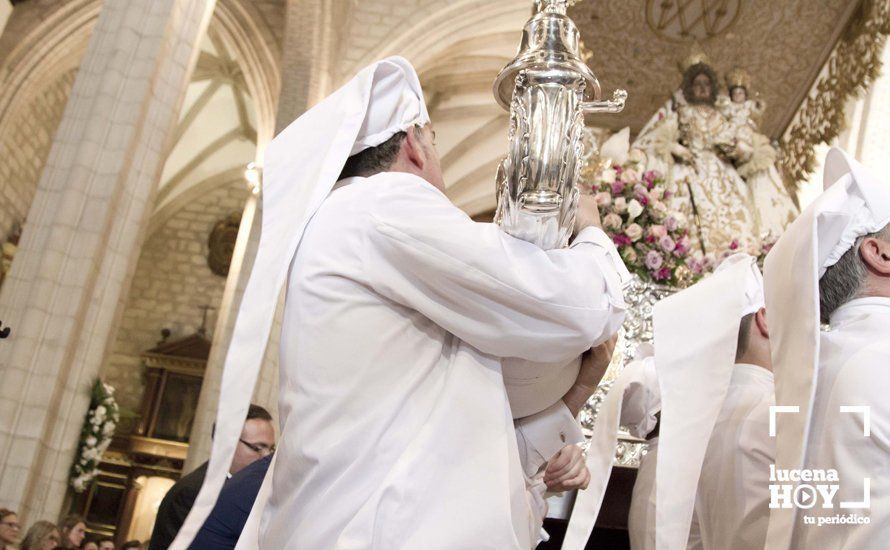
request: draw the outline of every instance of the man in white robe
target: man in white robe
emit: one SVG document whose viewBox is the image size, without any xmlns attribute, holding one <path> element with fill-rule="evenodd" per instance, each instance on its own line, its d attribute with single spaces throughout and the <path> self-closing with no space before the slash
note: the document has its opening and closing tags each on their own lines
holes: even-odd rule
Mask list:
<svg viewBox="0 0 890 550">
<path fill-rule="evenodd" d="M 270 271 L 289 267 L 281 343 L 280 414 L 283 426 L 258 542 L 262 548 L 323 548 L 528 549 L 537 543 L 540 515 L 525 484 L 563 446 L 581 439 L 577 424 L 560 395 L 577 393 L 562 381 L 538 392 L 550 406 L 514 424 L 502 373 L 514 363 L 521 376 L 533 378 L 534 364 L 576 365 L 580 353 L 609 339 L 619 328 L 625 311 L 620 284 L 627 273 L 610 239 L 599 228 L 595 203 L 583 199 L 577 216 L 577 234 L 569 249 L 546 251 L 507 235 L 494 225 L 475 223 L 447 199 L 419 82 L 412 67 L 402 58 L 389 58 L 362 71 L 354 80 L 292 124 L 268 147 L 262 240 L 227 360 L 219 415 L 232 416 L 225 404 L 254 380 L 258 365 L 250 354 L 250 368 L 229 365 L 257 345 L 238 334 L 252 335 L 250 325 L 268 326 L 275 305 L 255 300 L 251 286 L 267 264 Z M 213 499 L 220 483 L 210 475 L 229 451 L 218 436 L 199 506 Z M 266 300 L 277 295 L 275 285 L 258 281 Z M 178 541 L 185 545 L 190 535 L 185 528 Z M 193 509 L 192 526 L 202 519 Z"/>
<path fill-rule="evenodd" d="M 765 317 L 762 278 L 754 258 L 742 253 L 726 259 L 713 276 L 656 304 L 654 312 L 654 356 L 629 364 L 617 379 L 597 418 L 591 449 L 614 449 L 619 421 L 638 437 L 649 437 L 649 451 L 642 460 L 633 492 L 628 522 L 632 550 L 699 548 L 716 549 L 755 548 L 764 541 L 768 514 L 770 441 L 766 420 L 772 397 L 768 334 Z M 583 549 L 598 511 L 602 495 L 590 497 L 590 489 L 579 493 L 564 550 Z M 593 489 L 599 479 L 607 479 L 610 464 L 589 460 Z M 651 436 L 660 410 L 657 438 Z M 691 530 L 695 513 L 700 527 Z M 612 432 L 600 438 L 601 430 Z"/>
<path fill-rule="evenodd" d="M 773 384 L 770 369 L 770 347 L 763 293 L 763 280 L 754 258 L 741 253 L 725 259 L 714 275 L 656 305 L 655 316 L 656 365 L 662 396 L 660 439 L 656 472 L 655 536 L 657 549 L 702 548 L 706 550 L 746 550 L 763 547 L 769 514 L 769 469 L 774 453 L 768 425 L 769 408 L 773 401 Z"/>
<path fill-rule="evenodd" d="M 840 150 L 832 148 L 825 162 L 825 191 L 789 229 L 767 261 L 767 283 L 776 285 L 766 299 L 785 309 L 787 324 L 781 328 L 784 345 L 776 362 L 777 391 L 779 405 L 799 406 L 799 414 L 779 417 L 778 444 L 789 448 L 776 467 L 790 470 L 803 467 L 813 470 L 837 471 L 837 492 L 827 508 L 819 498 L 816 506 L 802 510 L 777 508 L 771 518 L 769 548 L 871 549 L 886 548 L 890 542 L 890 400 L 886 397 L 890 382 L 890 186 Z M 788 271 L 807 275 L 807 285 L 793 285 L 786 281 Z M 819 332 L 820 321 L 829 327 Z"/>
<path fill-rule="evenodd" d="M 628 386 L 621 409 L 620 424 L 626 427 L 631 435 L 646 440 L 647 452 L 641 459 L 632 493 L 628 521 L 628 528 L 631 548 L 635 550 L 655 550 L 655 473 L 659 437 L 656 428 L 658 424 L 658 414 L 661 408 L 661 398 L 653 356 L 643 360 L 644 366 L 640 380 Z"/>
<path fill-rule="evenodd" d="M 773 464 L 775 455 L 775 441 L 769 435 L 769 409 L 774 403 L 774 384 L 771 369 L 768 330 L 764 314 L 765 308 L 743 318 L 736 361 L 724 402 L 714 426 L 703 461 L 695 501 L 693 525 L 687 547 L 708 550 L 744 550 L 764 548 L 769 514 L 769 467 Z"/>
</svg>

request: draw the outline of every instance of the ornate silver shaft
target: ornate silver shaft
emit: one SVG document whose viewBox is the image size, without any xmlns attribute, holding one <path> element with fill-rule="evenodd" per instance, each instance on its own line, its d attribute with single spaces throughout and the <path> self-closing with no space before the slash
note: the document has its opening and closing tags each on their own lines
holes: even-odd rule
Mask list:
<svg viewBox="0 0 890 550">
<path fill-rule="evenodd" d="M 510 110 L 511 118 L 509 151 L 498 172 L 498 205 L 496 220 L 508 233 L 548 249 L 564 247 L 572 231 L 578 199 L 577 183 L 583 150 L 581 137 L 585 113 L 613 113 L 622 111 L 627 95 L 624 90 L 617 90 L 611 100 L 602 101 L 599 82 L 579 56 L 580 42 L 578 30 L 566 13 L 569 0 L 538 0 L 538 12 L 526 23 L 517 57 L 499 73 L 494 85 L 495 97 L 500 105 Z"/>
</svg>

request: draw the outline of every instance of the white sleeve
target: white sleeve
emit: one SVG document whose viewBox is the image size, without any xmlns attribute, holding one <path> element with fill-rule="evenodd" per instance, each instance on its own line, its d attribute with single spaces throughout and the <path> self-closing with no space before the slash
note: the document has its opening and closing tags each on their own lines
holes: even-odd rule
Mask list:
<svg viewBox="0 0 890 550">
<path fill-rule="evenodd" d="M 577 421 L 561 400 L 550 407 L 536 414 L 523 418 L 515 420 L 514 424 L 521 463 L 526 476 L 530 479 L 540 472 L 548 461 L 566 445 L 581 443 L 585 439 Z"/>
<path fill-rule="evenodd" d="M 643 439 L 654 429 L 657 423 L 656 414 L 660 411 L 661 405 L 660 393 L 653 359 L 647 357 L 643 362 L 643 367 L 640 377 L 628 383 L 624 391 L 624 397 L 621 408 L 619 424 L 627 428 L 631 435 Z"/>
<path fill-rule="evenodd" d="M 576 356 L 615 333 L 623 320 L 625 309 L 621 287 L 623 280 L 629 276 L 613 244 L 601 230 L 591 227 L 581 232 L 570 248 L 546 251 L 508 235 L 492 224 L 474 222 L 427 182 L 407 174 L 389 174 L 369 211 L 370 224 L 363 262 L 370 286 L 377 292 L 400 304 L 418 311 L 449 332 L 483 352 L 500 357 L 515 357 L 540 362 L 558 362 Z"/>
</svg>

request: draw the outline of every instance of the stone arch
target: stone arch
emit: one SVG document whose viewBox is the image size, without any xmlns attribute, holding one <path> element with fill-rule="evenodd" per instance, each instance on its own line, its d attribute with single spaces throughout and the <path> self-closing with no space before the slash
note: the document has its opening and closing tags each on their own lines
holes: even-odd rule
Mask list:
<svg viewBox="0 0 890 550">
<path fill-rule="evenodd" d="M 529 5 L 507 0 L 499 0 L 483 3 L 473 0 L 461 0 L 443 7 L 421 19 L 388 42 L 366 52 L 356 64 L 356 68 L 388 55 L 403 55 L 415 65 L 426 94 L 429 111 L 439 137 L 438 147 L 447 186 L 447 192 L 452 201 L 472 216 L 489 212 L 495 207 L 494 180 L 497 166 L 507 149 L 508 113 L 496 105 L 492 93 L 492 84 L 498 72 L 515 55 L 521 29 L 531 12 Z"/>
</svg>

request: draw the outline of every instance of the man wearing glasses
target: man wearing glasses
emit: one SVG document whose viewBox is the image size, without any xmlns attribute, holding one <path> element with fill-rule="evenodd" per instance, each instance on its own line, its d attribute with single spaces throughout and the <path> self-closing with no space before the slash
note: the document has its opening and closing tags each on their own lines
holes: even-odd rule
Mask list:
<svg viewBox="0 0 890 550">
<path fill-rule="evenodd" d="M 160 504 L 148 550 L 166 550 L 177 534 L 194 503 L 205 477 L 207 466 L 206 462 L 195 470 L 183 477 L 172 486 Z M 229 471 L 229 478 L 258 460 L 271 455 L 275 449 L 275 435 L 272 418 L 269 412 L 262 407 L 251 404 L 235 452 Z"/>
</svg>

